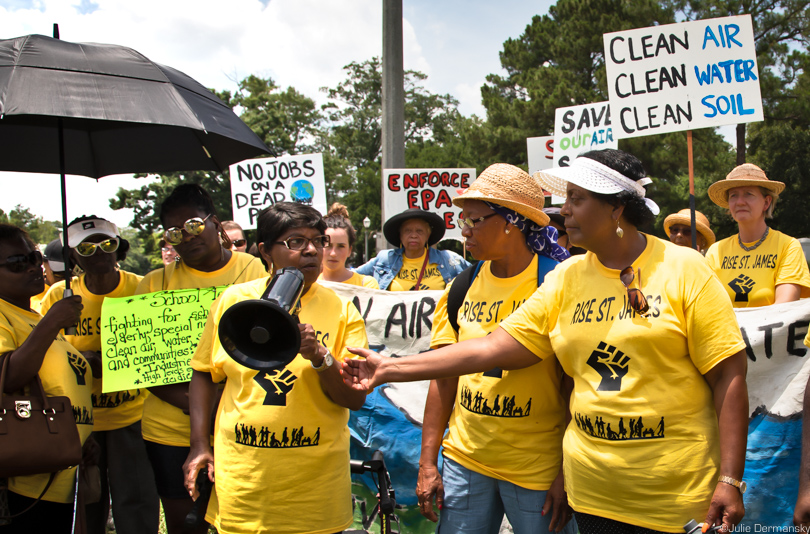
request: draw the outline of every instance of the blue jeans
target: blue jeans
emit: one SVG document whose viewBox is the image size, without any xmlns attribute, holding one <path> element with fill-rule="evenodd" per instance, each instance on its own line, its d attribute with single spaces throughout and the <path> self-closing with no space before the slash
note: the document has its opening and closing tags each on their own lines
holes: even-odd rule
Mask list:
<svg viewBox="0 0 810 534">
<path fill-rule="evenodd" d="M 498 534 L 505 513 L 513 529 L 516 534 L 548 534 L 552 513 L 542 516 L 541 512 L 546 499 L 546 491 L 531 490 L 469 470 L 450 459 L 443 457 L 442 478 L 444 489 L 444 504 L 440 514 L 437 534 Z M 566 534 L 576 533 L 575 521 L 571 520 L 562 532 Z"/>
</svg>

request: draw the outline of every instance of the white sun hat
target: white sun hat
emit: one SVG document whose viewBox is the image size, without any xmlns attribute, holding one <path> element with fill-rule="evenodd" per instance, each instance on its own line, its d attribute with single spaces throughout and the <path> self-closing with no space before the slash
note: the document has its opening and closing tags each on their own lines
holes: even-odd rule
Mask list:
<svg viewBox="0 0 810 534">
<path fill-rule="evenodd" d="M 544 189 L 556 195 L 565 197 L 567 193 L 567 183 L 569 182 L 595 193 L 608 194 L 614 194 L 624 191 L 632 192 L 643 198 L 645 203 L 652 213 L 658 216 L 660 209 L 654 201 L 645 197 L 646 192 L 643 186 L 653 182 L 648 176 L 637 181 L 629 178 L 609 167 L 589 158 L 583 157 L 577 157 L 569 167 L 560 167 L 548 169 L 534 173 L 534 178 L 538 180 Z"/>
</svg>

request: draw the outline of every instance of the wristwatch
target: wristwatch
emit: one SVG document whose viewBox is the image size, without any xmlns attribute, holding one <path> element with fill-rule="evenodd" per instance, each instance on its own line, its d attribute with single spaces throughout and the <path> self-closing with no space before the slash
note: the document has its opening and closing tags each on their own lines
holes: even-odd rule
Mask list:
<svg viewBox="0 0 810 534">
<path fill-rule="evenodd" d="M 739 490 L 741 494 L 745 494 L 747 487 L 746 481 L 740 481 L 728 476 L 720 476 L 717 482 L 722 482 L 730 485 L 735 487 Z"/>
<path fill-rule="evenodd" d="M 326 354 L 324 357 L 320 365 L 316 366 L 312 361 L 311 364 L 313 368 L 320 373 L 326 370 L 332 366 L 335 360 L 327 348 Z"/>
</svg>

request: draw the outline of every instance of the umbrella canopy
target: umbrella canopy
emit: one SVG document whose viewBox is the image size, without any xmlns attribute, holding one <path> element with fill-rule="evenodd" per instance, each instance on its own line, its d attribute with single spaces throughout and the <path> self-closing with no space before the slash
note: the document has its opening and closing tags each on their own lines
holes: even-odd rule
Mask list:
<svg viewBox="0 0 810 534">
<path fill-rule="evenodd" d="M 271 152 L 261 139 L 209 90 L 178 70 L 154 63 L 131 48 L 104 44 L 72 43 L 39 35 L 0 40 L 0 170 L 47 173 L 64 173 L 98 178 L 106 175 L 141 172 L 152 173 L 191 170 L 223 171 L 232 163 Z M 61 121 L 64 141 L 64 167 L 60 166 L 59 121 Z"/>
</svg>

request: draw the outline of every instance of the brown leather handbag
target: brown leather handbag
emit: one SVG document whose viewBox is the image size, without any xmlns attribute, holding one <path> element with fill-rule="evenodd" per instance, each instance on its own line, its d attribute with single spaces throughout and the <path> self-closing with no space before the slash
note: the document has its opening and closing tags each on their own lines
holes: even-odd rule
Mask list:
<svg viewBox="0 0 810 534">
<path fill-rule="evenodd" d="M 46 396 L 39 376 L 35 375 L 29 385 L 29 395 L 18 394 L 6 395 L 4 391 L 10 356 L 2 357 L 2 371 L 0 371 L 0 478 L 49 473 L 53 473 L 79 464 L 82 458 L 82 446 L 70 399 L 65 396 Z"/>
</svg>

